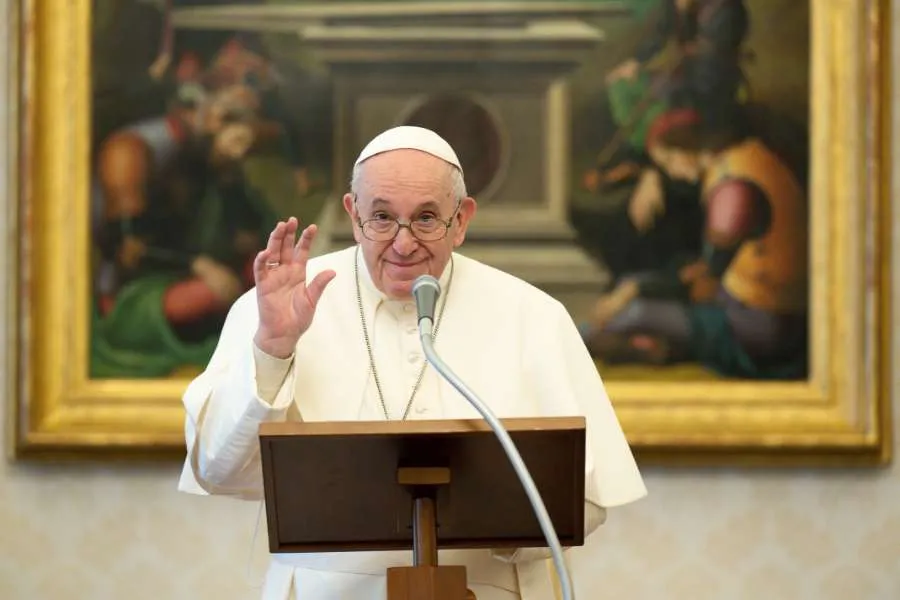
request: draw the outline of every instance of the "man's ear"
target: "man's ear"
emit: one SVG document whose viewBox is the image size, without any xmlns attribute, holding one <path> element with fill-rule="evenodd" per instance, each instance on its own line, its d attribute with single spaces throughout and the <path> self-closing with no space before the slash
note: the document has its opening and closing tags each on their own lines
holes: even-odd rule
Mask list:
<svg viewBox="0 0 900 600">
<path fill-rule="evenodd" d="M 351 193 L 345 193 L 342 199 L 342 203 L 345 210 L 350 217 L 355 220 L 355 194 Z"/>
<path fill-rule="evenodd" d="M 457 228 L 454 234 L 453 243 L 455 247 L 459 247 L 464 242 L 467 229 L 469 223 L 477 211 L 477 204 L 473 197 L 466 197 L 461 202 L 455 218 L 457 221 Z"/>
<path fill-rule="evenodd" d="M 358 216 L 356 204 L 356 195 L 352 193 L 345 193 L 342 199 L 343 206 L 351 221 L 355 241 L 360 244 L 361 232 L 358 223 Z"/>
</svg>

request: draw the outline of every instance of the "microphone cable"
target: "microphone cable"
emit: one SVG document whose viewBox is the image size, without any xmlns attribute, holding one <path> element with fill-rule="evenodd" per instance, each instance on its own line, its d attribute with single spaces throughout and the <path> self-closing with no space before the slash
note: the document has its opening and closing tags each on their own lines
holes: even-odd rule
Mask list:
<svg viewBox="0 0 900 600">
<path fill-rule="evenodd" d="M 413 291 L 419 311 L 419 331 L 421 343 L 427 360 L 457 391 L 461 393 L 480 414 L 489 425 L 506 453 L 529 499 L 551 551 L 554 564 L 559 577 L 563 600 L 574 600 L 574 588 L 563 555 L 562 547 L 540 494 L 527 468 L 509 434 L 496 416 L 439 356 L 434 348 L 432 337 L 434 304 L 440 293 L 439 283 L 432 276 L 422 275 L 414 282 Z M 422 310 L 422 304 L 426 304 L 426 310 Z M 424 290 L 428 292 L 424 294 L 419 291 Z"/>
</svg>

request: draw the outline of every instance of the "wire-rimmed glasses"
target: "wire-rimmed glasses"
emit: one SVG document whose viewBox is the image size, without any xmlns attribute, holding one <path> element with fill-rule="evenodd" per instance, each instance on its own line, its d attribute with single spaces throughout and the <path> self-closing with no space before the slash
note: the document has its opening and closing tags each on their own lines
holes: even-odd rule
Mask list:
<svg viewBox="0 0 900 600">
<path fill-rule="evenodd" d="M 452 215 L 446 220 L 440 219 L 437 215 L 430 213 L 425 213 L 410 221 L 403 222 L 383 211 L 376 211 L 374 215 L 364 221 L 359 219 L 358 223 L 364 236 L 371 241 L 380 242 L 392 241 L 399 233 L 402 228 L 407 228 L 415 239 L 424 242 L 432 242 L 440 240 L 446 236 L 461 205 L 458 203 Z"/>
</svg>

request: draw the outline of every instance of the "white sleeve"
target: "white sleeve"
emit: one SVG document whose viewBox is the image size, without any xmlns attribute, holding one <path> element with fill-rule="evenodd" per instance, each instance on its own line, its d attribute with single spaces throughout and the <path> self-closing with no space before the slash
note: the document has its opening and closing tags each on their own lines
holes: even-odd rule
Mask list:
<svg viewBox="0 0 900 600">
<path fill-rule="evenodd" d="M 258 321 L 255 292 L 251 290 L 236 301 L 228 314 L 215 351 L 204 372 L 191 382 L 182 397 L 186 412 L 185 433 L 187 455 L 178 489 L 190 493 L 228 495 L 250 500 L 259 500 L 263 497 L 259 448 L 258 429 L 261 422 L 285 420 L 293 401 L 293 357 L 282 360 L 267 355 L 258 350 L 252 340 Z"/>
<path fill-rule="evenodd" d="M 604 508 L 609 508 L 633 502 L 647 496 L 647 491 L 630 446 L 621 427 L 596 365 L 570 316 L 563 306 L 556 301 L 554 313 L 539 328 L 544 334 L 536 342 L 528 368 L 531 375 L 530 382 L 538 388 L 538 395 L 545 404 L 542 408 L 547 415 L 580 415 L 585 417 L 587 426 L 586 485 L 586 500 Z"/>
<path fill-rule="evenodd" d="M 535 390 L 541 416 L 584 416 L 587 425 L 585 467 L 585 538 L 605 522 L 607 508 L 628 503 L 644 497 L 647 492 L 629 445 L 621 428 L 596 367 L 569 314 L 561 304 L 554 302 L 551 310 L 529 315 L 524 347 L 524 375 L 528 380 L 529 388 Z M 551 557 L 549 548 L 524 548 L 513 551 L 494 551 L 498 559 L 519 564 Z"/>
</svg>

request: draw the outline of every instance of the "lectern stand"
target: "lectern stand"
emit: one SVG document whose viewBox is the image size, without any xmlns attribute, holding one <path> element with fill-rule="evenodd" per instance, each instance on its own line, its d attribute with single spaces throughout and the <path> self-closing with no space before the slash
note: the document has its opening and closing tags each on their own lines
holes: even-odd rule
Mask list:
<svg viewBox="0 0 900 600">
<path fill-rule="evenodd" d="M 468 592 L 465 566 L 438 565 L 438 549 L 544 547 L 547 543 L 526 493 L 498 439 L 484 420 L 264 423 L 259 430 L 270 551 L 274 553 L 412 550 L 412 566 L 387 569 L 388 600 L 462 600 L 475 597 Z M 507 419 L 502 421 L 535 482 L 563 547 L 584 544 L 584 497 L 585 421 L 580 416 L 532 419 Z"/>
</svg>

